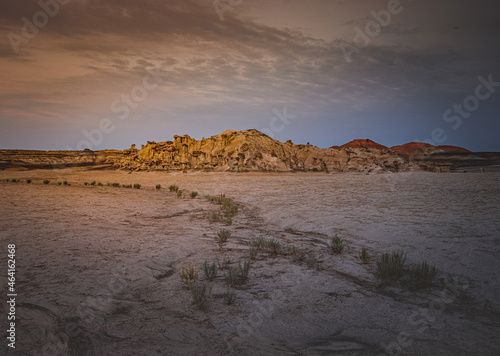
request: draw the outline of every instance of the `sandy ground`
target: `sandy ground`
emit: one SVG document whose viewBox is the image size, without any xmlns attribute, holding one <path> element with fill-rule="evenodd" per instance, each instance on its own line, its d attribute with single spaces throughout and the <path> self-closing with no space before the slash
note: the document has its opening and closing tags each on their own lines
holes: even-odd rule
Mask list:
<svg viewBox="0 0 500 356">
<path fill-rule="evenodd" d="M 500 355 L 500 173 L 470 174 L 403 173 L 374 175 L 342 174 L 129 173 L 120 171 L 91 171 L 70 169 L 55 171 L 0 172 L 0 240 L 3 251 L 0 255 L 2 293 L 7 290 L 7 244 L 15 244 L 17 273 L 16 350 L 7 347 L 3 336 L 0 354 L 13 355 L 447 355 Z M 232 266 L 249 259 L 248 242 L 260 236 L 277 238 L 284 247 L 293 245 L 307 254 L 300 260 L 290 255 L 259 254 L 252 262 L 248 281 L 234 287 L 236 302 L 226 306 L 222 300 L 227 287 L 222 269 L 214 281 L 205 280 L 201 266 L 205 260 L 229 260 Z M 437 278 L 432 288 L 412 293 L 402 284 L 382 287 L 374 275 L 376 258 L 385 251 L 406 250 L 408 263 L 426 260 L 439 268 Z M 213 288 L 207 311 L 194 307 L 190 292 L 179 276 L 180 269 L 191 264 L 198 268 L 201 280 Z M 203 197 L 224 193 L 240 205 L 231 227 L 209 222 L 206 216 L 219 208 Z M 141 190 L 82 185 L 92 181 L 142 184 Z M 172 184 L 200 193 L 197 198 L 177 198 L 165 188 Z M 331 254 L 327 243 L 336 234 L 344 239 L 346 247 L 341 255 Z M 215 240 L 218 229 L 231 229 L 232 236 L 221 249 Z M 372 262 L 363 264 L 358 255 L 363 246 L 372 254 Z M 8 305 L 2 303 L 1 329 L 6 330 Z M 21 183 L 2 182 L 7 178 L 21 178 Z M 51 179 L 50 185 L 42 185 L 43 179 Z M 71 186 L 55 184 L 67 180 Z M 164 189 L 153 189 L 159 183 Z"/>
</svg>

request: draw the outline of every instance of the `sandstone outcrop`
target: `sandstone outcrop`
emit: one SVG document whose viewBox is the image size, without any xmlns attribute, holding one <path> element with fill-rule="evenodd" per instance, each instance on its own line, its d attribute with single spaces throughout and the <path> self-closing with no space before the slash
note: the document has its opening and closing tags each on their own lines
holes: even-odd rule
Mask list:
<svg viewBox="0 0 500 356">
<path fill-rule="evenodd" d="M 303 145 L 297 145 L 289 140 L 285 143 L 280 142 L 256 130 L 235 131 L 227 130 L 221 134 L 200 140 L 193 139 L 187 135 L 181 136 L 174 136 L 174 141 L 159 142 L 149 142 L 140 149 L 133 147 L 125 151 L 119 167 L 123 169 L 148 171 L 153 170 L 192 170 L 239 171 L 274 171 L 283 172 L 306 171 L 342 172 L 354 171 L 369 172 L 376 170 L 391 171 L 401 171 L 407 168 L 407 161 L 395 152 L 383 146 L 362 146 L 352 147 L 348 145 L 344 147 L 323 149 L 309 144 Z"/>
</svg>

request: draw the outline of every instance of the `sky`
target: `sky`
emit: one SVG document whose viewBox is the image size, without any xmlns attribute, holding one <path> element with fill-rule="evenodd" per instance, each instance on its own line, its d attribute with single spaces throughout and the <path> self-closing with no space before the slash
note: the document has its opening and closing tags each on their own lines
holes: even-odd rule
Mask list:
<svg viewBox="0 0 500 356">
<path fill-rule="evenodd" d="M 326 147 L 341 145 L 354 139 L 368 138 L 388 147 L 418 140 L 438 145 L 456 145 L 475 151 L 500 151 L 500 2 L 486 0 L 384 0 L 182 0 L 70 0 L 10 1 L 2 0 L 0 6 L 0 148 L 56 150 L 69 149 L 122 149 L 152 141 L 171 141 L 174 135 L 189 135 L 197 139 L 218 134 L 226 130 L 257 129 L 278 140 Z"/>
</svg>

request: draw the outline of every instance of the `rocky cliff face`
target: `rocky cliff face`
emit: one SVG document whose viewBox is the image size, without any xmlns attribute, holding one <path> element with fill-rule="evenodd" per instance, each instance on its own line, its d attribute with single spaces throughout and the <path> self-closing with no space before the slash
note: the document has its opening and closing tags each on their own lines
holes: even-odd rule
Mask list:
<svg viewBox="0 0 500 356">
<path fill-rule="evenodd" d="M 182 136 L 174 136 L 174 141 L 157 142 L 149 142 L 140 149 L 133 147 L 124 151 L 120 165 L 121 169 L 138 170 L 187 170 L 191 169 L 202 170 L 231 171 L 278 171 L 282 172 L 297 171 L 314 171 L 335 172 L 358 171 L 368 172 L 378 170 L 402 171 L 408 167 L 406 160 L 393 151 L 383 146 L 378 147 L 354 146 L 322 149 L 311 145 L 296 145 L 289 141 L 282 143 L 256 130 L 234 131 L 228 130 L 218 135 L 198 141 L 186 135 Z"/>
</svg>

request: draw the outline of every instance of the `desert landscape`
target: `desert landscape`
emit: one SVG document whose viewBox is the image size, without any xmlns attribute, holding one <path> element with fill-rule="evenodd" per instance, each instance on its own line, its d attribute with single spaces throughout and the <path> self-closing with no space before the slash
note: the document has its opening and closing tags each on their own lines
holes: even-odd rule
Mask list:
<svg viewBox="0 0 500 356">
<path fill-rule="evenodd" d="M 442 174 L 423 172 L 367 174 L 355 173 L 329 174 L 320 173 L 132 172 L 121 170 L 95 170 L 81 167 L 56 170 L 0 171 L 0 192 L 3 208 L 0 220 L 2 245 L 16 244 L 18 347 L 14 350 L 4 347 L 5 355 L 301 355 L 473 355 L 492 355 L 500 352 L 499 328 L 500 284 L 498 280 L 500 173 L 458 173 Z M 377 262 L 385 252 L 404 251 L 407 267 L 423 261 L 435 266 L 438 272 L 428 287 L 414 290 L 405 277 L 389 284 L 377 277 Z M 222 194 L 238 206 L 230 222 L 211 219 L 225 210 L 212 198 Z M 206 285 L 206 298 L 197 305 L 192 292 L 194 282 L 180 276 L 192 266 L 198 275 L 197 286 Z M 342 239 L 343 249 L 336 254 L 330 241 L 336 236 Z M 204 273 L 203 263 L 217 266 L 216 276 Z M 221 229 L 231 232 L 226 242 L 219 241 Z M 168 187 L 175 185 L 183 192 L 179 195 Z M 139 190 L 120 187 L 139 184 Z M 239 269 L 239 275 L 232 281 L 230 275 Z M 190 192 L 199 192 L 193 199 Z"/>
</svg>

